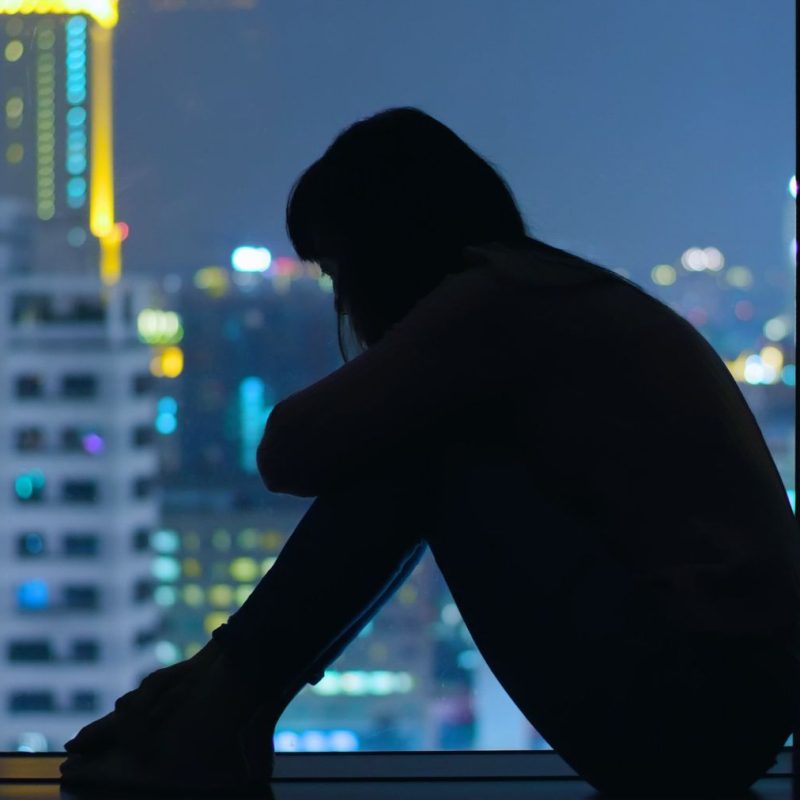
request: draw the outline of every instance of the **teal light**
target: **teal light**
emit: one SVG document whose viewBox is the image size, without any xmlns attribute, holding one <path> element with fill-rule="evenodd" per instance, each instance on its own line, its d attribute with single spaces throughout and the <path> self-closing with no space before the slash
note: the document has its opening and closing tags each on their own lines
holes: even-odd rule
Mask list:
<svg viewBox="0 0 800 800">
<path fill-rule="evenodd" d="M 76 155 L 69 155 L 67 161 L 67 171 L 72 175 L 80 175 L 87 170 L 87 162 L 85 157 L 81 153 Z"/>
<path fill-rule="evenodd" d="M 177 600 L 177 592 L 175 588 L 171 586 L 158 586 L 154 591 L 154 599 L 156 604 L 163 607 L 167 607 L 174 606 Z"/>
<path fill-rule="evenodd" d="M 83 69 L 86 65 L 86 56 L 84 51 L 76 51 L 68 53 L 66 62 L 68 69 L 73 70 Z"/>
<path fill-rule="evenodd" d="M 85 108 L 78 106 L 73 106 L 67 113 L 67 122 L 70 127 L 77 127 L 81 126 L 86 122 L 87 116 Z M 85 145 L 86 141 L 85 136 L 83 138 L 83 144 Z"/>
<path fill-rule="evenodd" d="M 80 177 L 75 177 L 68 180 L 67 188 L 68 196 L 75 198 L 85 196 L 87 187 L 86 180 Z"/>
<path fill-rule="evenodd" d="M 87 144 L 87 136 L 82 130 L 74 130 L 69 132 L 67 139 L 69 151 L 80 151 L 86 148 Z"/>
<path fill-rule="evenodd" d="M 85 17 L 77 15 L 72 17 L 67 21 L 66 26 L 67 34 L 72 35 L 79 34 L 85 32 L 87 28 L 87 23 Z"/>
<path fill-rule="evenodd" d="M 165 396 L 158 401 L 157 407 L 159 413 L 176 415 L 178 406 L 176 401 L 173 397 Z"/>
<path fill-rule="evenodd" d="M 65 115 L 68 129 L 65 170 L 73 177 L 66 184 L 66 201 L 69 208 L 78 209 L 85 205 L 87 198 L 87 187 L 85 179 L 81 176 L 86 172 L 88 165 L 87 140 L 86 130 L 87 116 L 86 110 L 83 106 L 87 97 L 87 20 L 82 14 L 70 17 L 65 26 L 66 36 L 66 99 L 69 106 Z"/>
<path fill-rule="evenodd" d="M 15 491 L 19 499 L 24 500 L 29 500 L 33 498 L 36 492 L 44 488 L 45 484 L 45 477 L 43 471 L 34 469 L 20 475 L 15 479 Z"/>
<path fill-rule="evenodd" d="M 174 530 L 166 529 L 160 529 L 153 532 L 151 536 L 151 544 L 154 550 L 160 553 L 172 553 L 177 552 L 179 545 L 179 539 L 178 535 Z"/>
<path fill-rule="evenodd" d="M 787 494 L 793 513 L 796 509 L 796 493 L 794 489 L 787 489 Z"/>
<path fill-rule="evenodd" d="M 176 559 L 166 556 L 160 556 L 153 561 L 152 568 L 152 575 L 157 579 L 161 581 L 176 581 L 180 576 L 180 564 Z"/>
<path fill-rule="evenodd" d="M 18 476 L 15 482 L 15 491 L 19 499 L 24 500 L 28 500 L 32 498 L 34 491 L 33 483 L 30 477 L 26 475 Z"/>
<path fill-rule="evenodd" d="M 782 374 L 782 381 L 789 386 L 796 386 L 796 364 L 787 364 L 783 367 Z"/>
<path fill-rule="evenodd" d="M 177 418 L 172 414 L 163 413 L 157 415 L 155 422 L 155 427 L 158 433 L 164 435 L 168 435 L 174 433 L 177 427 Z"/>
<path fill-rule="evenodd" d="M 242 380 L 239 387 L 239 409 L 240 461 L 242 467 L 246 472 L 255 474 L 257 470 L 256 453 L 268 418 L 274 406 L 274 395 L 272 389 L 260 378 L 251 376 Z"/>
</svg>

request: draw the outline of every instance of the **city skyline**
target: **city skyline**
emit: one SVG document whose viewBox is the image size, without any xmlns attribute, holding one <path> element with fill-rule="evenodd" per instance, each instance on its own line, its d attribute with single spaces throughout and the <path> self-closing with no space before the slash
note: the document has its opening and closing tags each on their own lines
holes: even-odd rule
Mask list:
<svg viewBox="0 0 800 800">
<path fill-rule="evenodd" d="M 130 268 L 184 272 L 223 260 L 240 243 L 267 245 L 277 256 L 293 254 L 283 231 L 283 207 L 292 182 L 347 124 L 389 105 L 414 104 L 438 117 L 501 168 L 536 235 L 639 277 L 691 246 L 720 248 L 733 260 L 759 270 L 785 263 L 779 243 L 786 182 L 794 170 L 793 10 L 791 2 L 774 2 L 768 15 L 752 3 L 641 3 L 624 0 L 611 6 L 506 2 L 492 12 L 481 2 L 406 3 L 402 10 L 358 1 L 331 6 L 281 1 L 255 4 L 245 13 L 177 11 L 157 14 L 151 5 L 123 6 L 117 35 L 118 197 L 120 216 L 132 225 L 126 253 Z M 152 43 L 146 54 L 135 43 L 146 34 Z M 154 120 L 170 119 L 169 129 L 153 128 Z"/>
</svg>

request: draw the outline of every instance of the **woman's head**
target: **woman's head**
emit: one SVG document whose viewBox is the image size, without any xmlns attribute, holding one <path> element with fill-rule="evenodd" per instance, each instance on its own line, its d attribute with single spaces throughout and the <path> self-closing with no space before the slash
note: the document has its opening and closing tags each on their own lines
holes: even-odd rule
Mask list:
<svg viewBox="0 0 800 800">
<path fill-rule="evenodd" d="M 448 275 L 467 267 L 461 253 L 464 247 L 495 241 L 513 242 L 526 238 L 525 225 L 509 188 L 493 167 L 443 124 L 416 108 L 394 108 L 357 122 L 340 133 L 324 154 L 303 173 L 293 187 L 287 205 L 287 230 L 299 257 L 316 262 L 332 277 L 339 322 L 345 314 L 361 346 L 370 346 Z M 345 359 L 339 324 L 340 348 Z"/>
</svg>

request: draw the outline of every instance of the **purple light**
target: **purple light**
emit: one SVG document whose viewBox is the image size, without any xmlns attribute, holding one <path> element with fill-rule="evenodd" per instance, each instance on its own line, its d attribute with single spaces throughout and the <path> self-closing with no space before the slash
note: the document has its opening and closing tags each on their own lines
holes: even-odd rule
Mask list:
<svg viewBox="0 0 800 800">
<path fill-rule="evenodd" d="M 103 451 L 104 447 L 104 442 L 101 436 L 95 433 L 84 434 L 82 438 L 83 447 L 86 452 L 95 455 Z"/>
</svg>

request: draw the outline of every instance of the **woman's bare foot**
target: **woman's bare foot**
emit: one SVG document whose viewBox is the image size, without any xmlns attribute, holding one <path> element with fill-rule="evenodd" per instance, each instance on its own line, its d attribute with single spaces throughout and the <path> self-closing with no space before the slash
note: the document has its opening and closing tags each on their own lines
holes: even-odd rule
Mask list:
<svg viewBox="0 0 800 800">
<path fill-rule="evenodd" d="M 153 672 L 144 679 L 138 688 L 118 698 L 113 711 L 86 726 L 71 740 L 63 745 L 68 754 L 93 754 L 123 743 L 131 744 L 131 740 L 142 735 L 151 712 L 163 694 L 190 679 L 198 669 L 204 669 L 215 660 L 220 651 L 220 645 L 213 639 L 190 659 Z"/>
<path fill-rule="evenodd" d="M 119 737 L 113 746 L 91 752 L 72 751 L 61 767 L 64 786 L 100 787 L 142 791 L 161 789 L 175 792 L 208 790 L 230 792 L 247 791 L 268 785 L 272 772 L 274 727 L 282 707 L 267 704 L 261 696 L 264 686 L 254 686 L 242 677 L 223 653 L 219 651 L 214 658 L 195 667 L 190 674 L 161 689 L 148 706 L 139 708 L 134 736 Z M 131 730 L 120 716 L 118 731 Z"/>
</svg>

